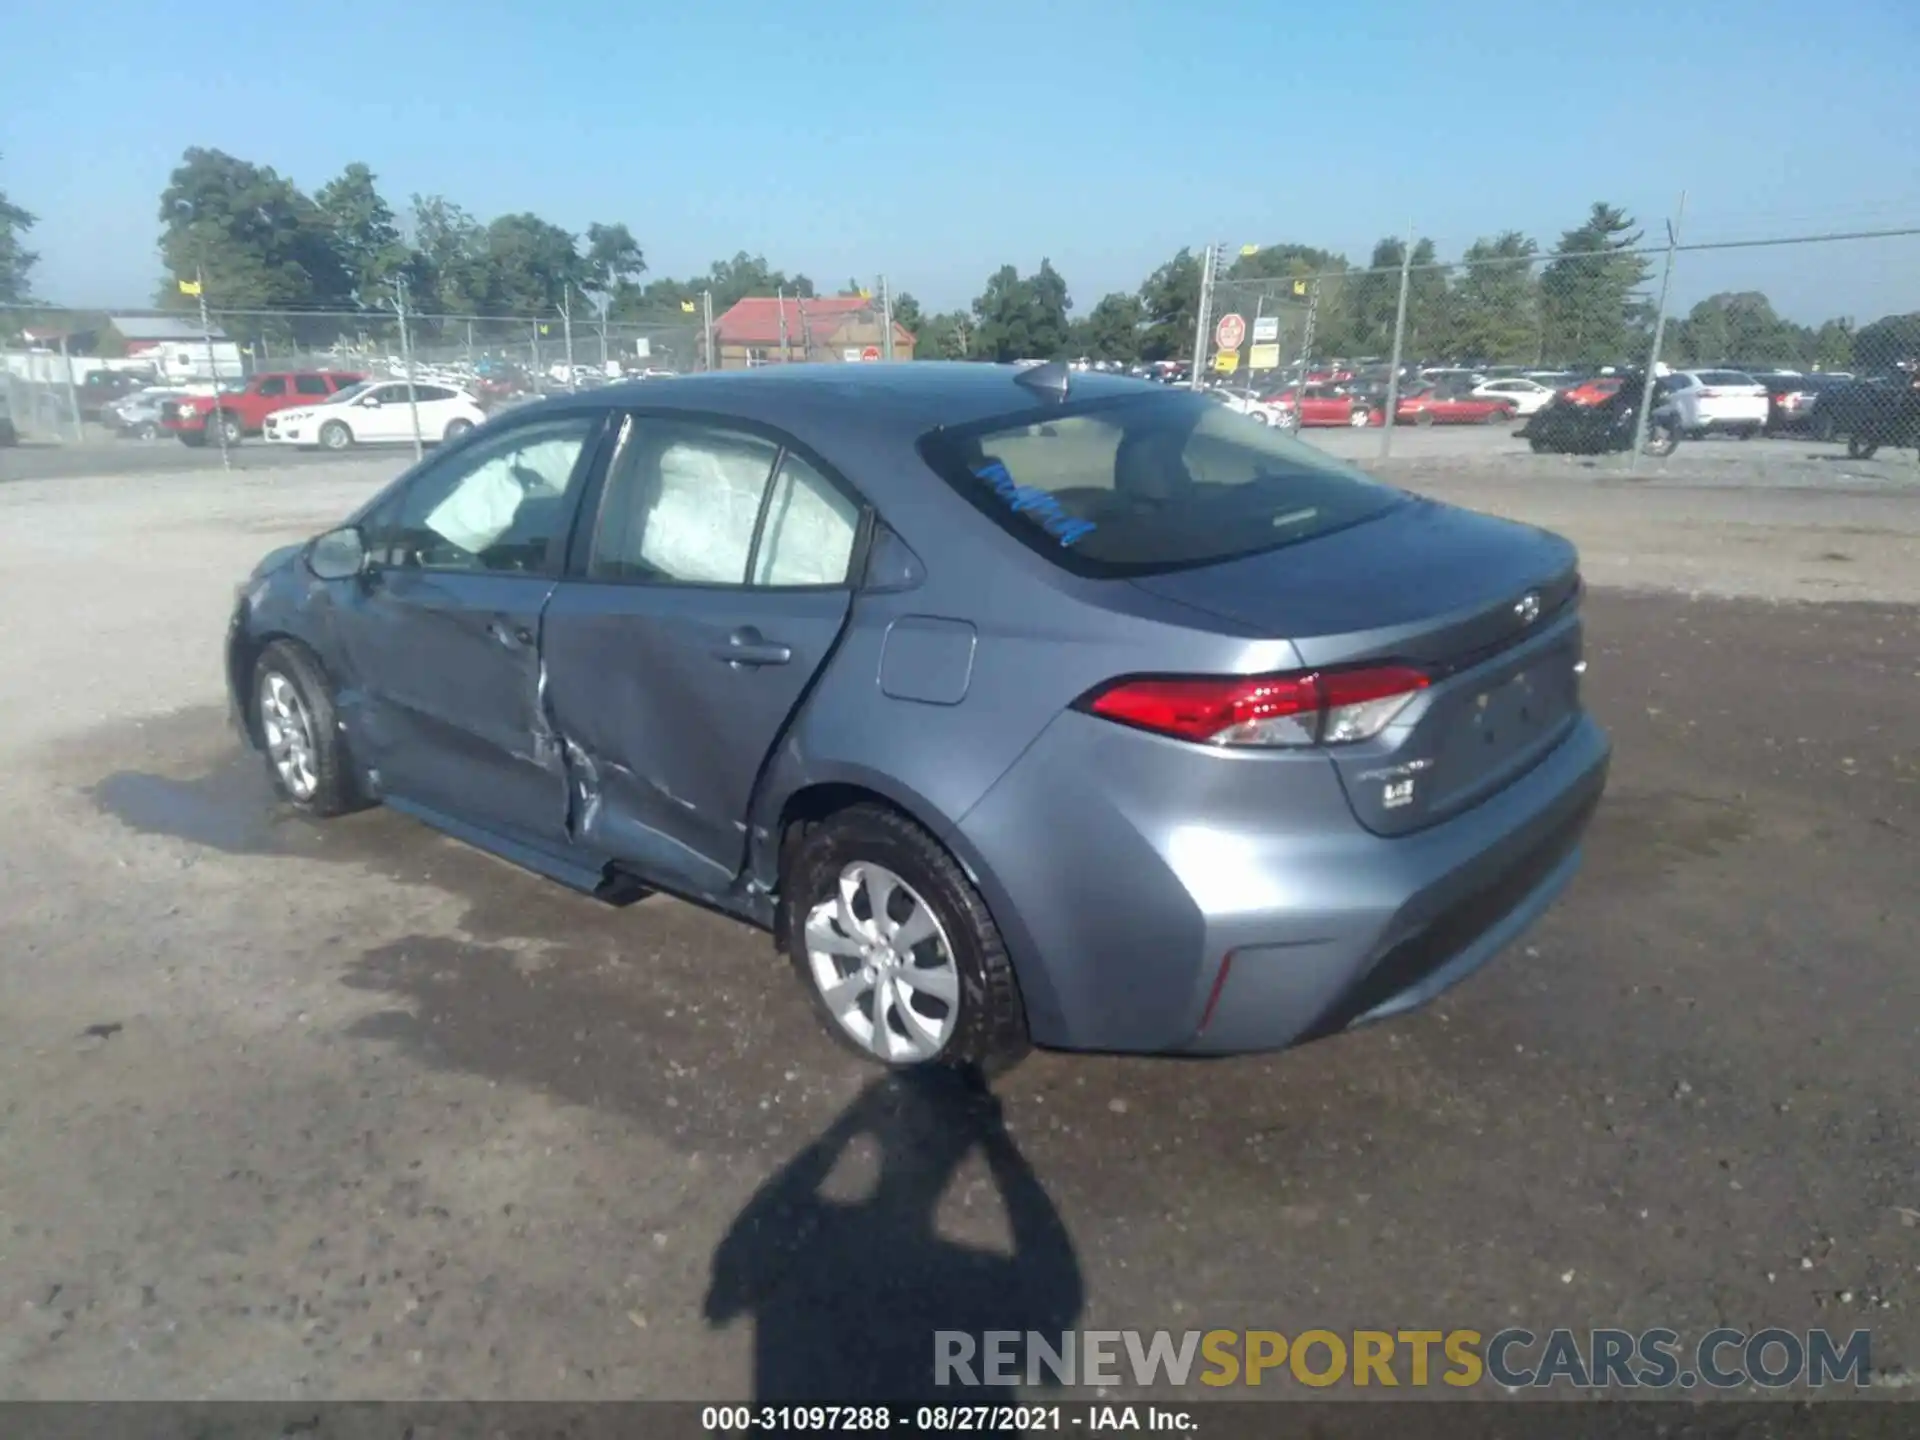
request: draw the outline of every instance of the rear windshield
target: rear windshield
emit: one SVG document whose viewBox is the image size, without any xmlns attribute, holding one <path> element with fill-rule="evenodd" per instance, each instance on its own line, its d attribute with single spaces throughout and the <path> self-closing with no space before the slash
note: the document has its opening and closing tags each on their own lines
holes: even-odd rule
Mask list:
<svg viewBox="0 0 1920 1440">
<path fill-rule="evenodd" d="M 1715 386 L 1748 386 L 1756 383 L 1750 375 L 1744 372 L 1723 370 L 1700 372 L 1700 378 L 1703 384 Z"/>
<path fill-rule="evenodd" d="M 921 451 L 933 469 L 976 508 L 1025 545 L 1077 574 L 1101 577 L 1140 575 L 1200 565 L 1297 543 L 1372 518 L 1410 498 L 1261 423 L 1188 391 L 1113 399 L 932 433 L 921 440 Z"/>
</svg>

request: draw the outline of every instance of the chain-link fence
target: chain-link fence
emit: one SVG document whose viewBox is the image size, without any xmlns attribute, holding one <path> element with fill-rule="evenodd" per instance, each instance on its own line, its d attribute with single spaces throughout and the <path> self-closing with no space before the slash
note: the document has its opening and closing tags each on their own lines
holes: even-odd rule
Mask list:
<svg viewBox="0 0 1920 1440">
<path fill-rule="evenodd" d="M 1844 444 L 1851 459 L 1920 441 L 1920 313 L 1897 313 L 1861 327 L 1849 316 L 1803 324 L 1779 315 L 1754 277 L 1833 274 L 1840 267 L 1878 271 L 1894 282 L 1920 273 L 1920 233 L 1908 230 L 1685 244 L 1670 233 L 1660 245 L 1612 242 L 1598 225 L 1593 243 L 1543 255 L 1518 234 L 1476 244 L 1457 262 L 1436 260 L 1430 244 L 1388 246 L 1396 263 L 1365 267 L 1286 265 L 1273 277 L 1237 273 L 1263 264 L 1251 247 L 1230 263 L 1227 247 L 1214 247 L 1204 266 L 1191 383 L 1224 389 L 1277 424 L 1377 429 L 1379 455 L 1389 455 L 1399 426 L 1504 425 L 1515 450 L 1666 454 L 1681 440 L 1772 437 Z"/>
</svg>

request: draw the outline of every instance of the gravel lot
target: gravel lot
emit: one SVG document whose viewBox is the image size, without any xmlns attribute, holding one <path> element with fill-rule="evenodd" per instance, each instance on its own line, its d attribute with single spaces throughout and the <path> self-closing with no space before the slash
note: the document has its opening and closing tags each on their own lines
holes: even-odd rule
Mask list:
<svg viewBox="0 0 1920 1440">
<path fill-rule="evenodd" d="M 1910 454 L 1825 484 L 1731 484 L 1675 468 L 1647 482 L 1570 464 L 1488 461 L 1475 434 L 1431 432 L 1385 471 L 1442 497 L 1561 528 L 1583 545 L 1590 582 L 1591 700 L 1618 743 L 1614 781 L 1572 894 L 1517 948 L 1423 1014 L 1280 1056 L 1200 1064 L 1039 1054 L 997 1086 L 1020 1186 L 1004 1201 L 975 1141 L 993 1132 L 975 1104 L 882 1084 L 819 1035 L 797 987 L 762 937 L 671 900 L 608 910 L 379 811 L 318 827 L 281 815 L 222 725 L 218 643 L 234 582 L 266 547 L 324 526 L 404 460 L 38 479 L 0 486 L 0 881 L 0 1397 L 744 1397 L 799 1372 L 844 1392 L 872 1368 L 923 1369 L 926 1328 L 1475 1326 L 1870 1327 L 1876 1368 L 1920 1370 L 1920 1135 L 1915 1105 L 1920 919 L 1920 501 Z M 813 1204 L 807 1166 L 843 1210 Z"/>
</svg>

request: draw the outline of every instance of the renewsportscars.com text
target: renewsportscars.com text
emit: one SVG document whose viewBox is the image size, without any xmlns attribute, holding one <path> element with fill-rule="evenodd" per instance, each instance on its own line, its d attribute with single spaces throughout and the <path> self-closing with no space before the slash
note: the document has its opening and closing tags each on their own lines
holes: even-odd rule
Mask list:
<svg viewBox="0 0 1920 1440">
<path fill-rule="evenodd" d="M 1829 1331 L 1715 1329 L 1688 1343 L 1676 1330 L 1553 1329 L 1542 1334 L 1515 1326 L 1485 1335 L 1477 1330 L 1306 1330 L 1291 1334 L 1270 1330 L 1008 1332 L 935 1332 L 934 1376 L 937 1386 L 1159 1386 L 1256 1387 L 1266 1384 L 1399 1388 L 1498 1386 L 1509 1388 L 1729 1389 L 1871 1384 L 1871 1334 L 1858 1329 L 1839 1339 Z"/>
</svg>

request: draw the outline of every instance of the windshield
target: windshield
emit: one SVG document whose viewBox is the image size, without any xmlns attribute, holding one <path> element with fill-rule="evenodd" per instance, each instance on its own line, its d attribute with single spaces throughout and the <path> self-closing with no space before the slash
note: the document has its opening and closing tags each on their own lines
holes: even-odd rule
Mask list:
<svg viewBox="0 0 1920 1440">
<path fill-rule="evenodd" d="M 1104 577 L 1141 575 L 1209 563 L 1299 542 L 1370 518 L 1405 501 L 1405 495 L 1260 422 L 1189 392 L 1100 401 L 1045 414 L 933 432 L 921 440 L 922 454 L 948 484 L 1010 535 L 1074 573 Z"/>
</svg>

